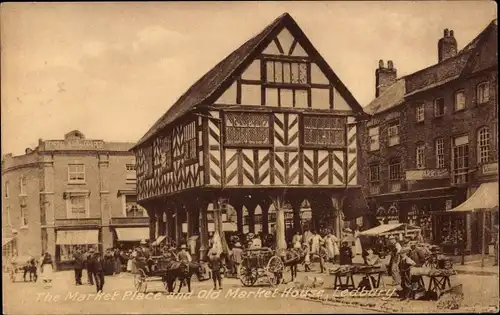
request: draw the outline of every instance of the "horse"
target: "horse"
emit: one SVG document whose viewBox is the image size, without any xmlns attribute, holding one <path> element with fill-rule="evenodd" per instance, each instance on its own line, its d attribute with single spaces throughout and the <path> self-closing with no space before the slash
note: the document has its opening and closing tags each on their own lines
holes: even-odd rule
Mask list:
<svg viewBox="0 0 500 315">
<path fill-rule="evenodd" d="M 26 281 L 26 276 L 29 272 L 30 279 L 30 283 L 32 281 L 36 282 L 38 277 L 37 274 L 37 266 L 36 262 L 32 259 L 33 260 L 28 261 L 26 265 L 22 268 L 24 273 L 23 274 L 23 278 L 26 283 L 27 279 Z"/>
<path fill-rule="evenodd" d="M 186 262 L 172 262 L 172 263 L 169 269 L 167 269 L 164 281 L 166 282 L 168 292 L 171 293 L 174 291 L 174 281 L 179 280 L 180 284 L 177 293 L 179 293 L 185 283 L 187 286 L 189 294 L 191 291 L 191 278 L 195 273 L 198 280 L 202 282 L 203 267 L 201 264 L 194 262 L 184 263 Z"/>
</svg>

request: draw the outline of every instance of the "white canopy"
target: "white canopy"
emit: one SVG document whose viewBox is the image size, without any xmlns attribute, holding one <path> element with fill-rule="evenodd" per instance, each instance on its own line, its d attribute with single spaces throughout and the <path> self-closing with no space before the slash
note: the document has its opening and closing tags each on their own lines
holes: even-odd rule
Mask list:
<svg viewBox="0 0 500 315">
<path fill-rule="evenodd" d="M 412 233 L 417 232 L 422 230 L 418 227 L 403 223 L 398 223 L 396 224 L 383 224 L 378 226 L 371 229 L 360 232 L 360 235 L 365 236 L 376 236 L 393 235 L 403 233 Z"/>
<path fill-rule="evenodd" d="M 481 210 L 498 210 L 499 200 L 498 186 L 498 182 L 482 183 L 479 188 L 474 192 L 474 194 L 463 203 L 447 212 L 473 212 Z"/>
<path fill-rule="evenodd" d="M 138 241 L 145 240 L 149 239 L 149 227 L 136 227 L 132 228 L 118 228 L 114 229 L 116 230 L 117 237 L 119 241 Z"/>
</svg>

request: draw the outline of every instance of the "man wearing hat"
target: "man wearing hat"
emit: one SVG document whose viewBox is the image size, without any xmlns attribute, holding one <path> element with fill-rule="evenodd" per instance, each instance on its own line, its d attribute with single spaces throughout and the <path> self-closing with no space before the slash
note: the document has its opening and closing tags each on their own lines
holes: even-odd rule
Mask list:
<svg viewBox="0 0 500 315">
<path fill-rule="evenodd" d="M 84 260 L 87 271 L 87 277 L 89 286 L 90 285 L 94 285 L 94 275 L 92 269 L 91 262 L 95 251 L 96 250 L 92 247 L 87 250 L 87 251 L 84 255 Z"/>
<path fill-rule="evenodd" d="M 404 300 L 411 298 L 412 292 L 411 271 L 411 267 L 415 265 L 415 262 L 408 256 L 410 252 L 410 248 L 403 248 L 398 255 L 400 256 L 399 263 L 399 269 L 401 281 L 401 286 L 400 297 Z"/>
<path fill-rule="evenodd" d="M 192 258 L 190 254 L 187 250 L 187 246 L 184 244 L 182 244 L 180 248 L 180 251 L 177 256 L 178 260 L 179 261 L 180 261 L 187 265 L 192 261 Z"/>
<path fill-rule="evenodd" d="M 214 290 L 217 290 L 217 284 L 218 282 L 219 290 L 222 290 L 222 279 L 220 271 L 222 266 L 222 262 L 220 256 L 217 249 L 214 247 L 212 247 L 209 252 L 208 255 L 209 262 L 209 266 L 212 271 L 212 277 L 214 285 Z"/>
<path fill-rule="evenodd" d="M 243 250 L 242 250 L 240 242 L 236 242 L 232 250 L 231 257 L 233 264 L 233 268 L 237 269 L 232 273 L 234 274 L 235 272 L 238 276 L 239 279 L 240 274 L 240 267 L 242 262 L 242 258 Z"/>
<path fill-rule="evenodd" d="M 101 255 L 98 251 L 95 251 L 91 257 L 90 259 L 89 266 L 89 272 L 91 269 L 95 281 L 97 292 L 102 292 L 105 280 L 104 271 L 104 264 L 103 259 Z"/>
</svg>

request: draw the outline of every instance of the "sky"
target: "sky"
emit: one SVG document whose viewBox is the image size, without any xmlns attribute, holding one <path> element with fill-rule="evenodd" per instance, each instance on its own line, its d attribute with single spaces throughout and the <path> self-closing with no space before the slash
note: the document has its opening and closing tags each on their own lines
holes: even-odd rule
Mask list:
<svg viewBox="0 0 500 315">
<path fill-rule="evenodd" d="M 78 128 L 89 139 L 137 142 L 163 113 L 197 80 L 221 60 L 284 12 L 290 13 L 316 48 L 363 107 L 375 97 L 375 70 L 380 59 L 393 61 L 399 77 L 437 63 L 437 43 L 445 28 L 453 29 L 460 49 L 481 32 L 497 15 L 496 3 L 487 1 L 359 2 L 297 1 L 267 2 L 183 2 L 63 3 L 1 3 L 1 123 L 2 153 L 23 154 L 26 147 L 35 147 L 40 139 L 62 139 L 65 133 Z"/>
</svg>

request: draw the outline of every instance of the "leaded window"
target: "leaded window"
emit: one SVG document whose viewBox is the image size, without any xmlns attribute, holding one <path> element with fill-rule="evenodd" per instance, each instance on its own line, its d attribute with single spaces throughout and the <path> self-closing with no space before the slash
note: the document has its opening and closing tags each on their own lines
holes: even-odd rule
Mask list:
<svg viewBox="0 0 500 315">
<path fill-rule="evenodd" d="M 266 83 L 280 83 L 303 84 L 307 84 L 307 64 L 305 63 L 283 61 L 279 61 L 268 60 L 266 63 Z"/>
<path fill-rule="evenodd" d="M 425 144 L 421 143 L 419 144 L 417 144 L 416 151 L 416 168 L 419 169 L 424 169 L 425 167 Z"/>
<path fill-rule="evenodd" d="M 149 146 L 144 148 L 144 167 L 143 171 L 145 176 L 147 177 L 151 177 L 153 174 L 153 146 L 151 145 Z"/>
<path fill-rule="evenodd" d="M 225 137 L 226 144 L 235 145 L 266 145 L 270 144 L 270 131 L 269 116 L 268 114 L 254 113 L 226 113 L 225 116 Z"/>
<path fill-rule="evenodd" d="M 172 139 L 171 134 L 170 134 L 161 138 L 159 145 L 160 146 L 159 150 L 160 154 L 160 165 L 162 172 L 170 171 L 173 167 L 172 150 Z"/>
<path fill-rule="evenodd" d="M 303 117 L 304 137 L 304 144 L 313 145 L 324 145 L 345 146 L 345 134 L 346 122 L 345 118 L 326 116 L 310 116 L 308 115 Z"/>
<path fill-rule="evenodd" d="M 183 130 L 184 134 L 184 156 L 186 160 L 195 160 L 197 157 L 196 133 L 196 122 L 194 121 L 185 125 Z"/>
<path fill-rule="evenodd" d="M 462 136 L 454 138 L 453 149 L 453 160 L 452 169 L 453 179 L 453 183 L 458 184 L 468 183 L 469 159 L 469 149 L 468 136 Z"/>
</svg>

